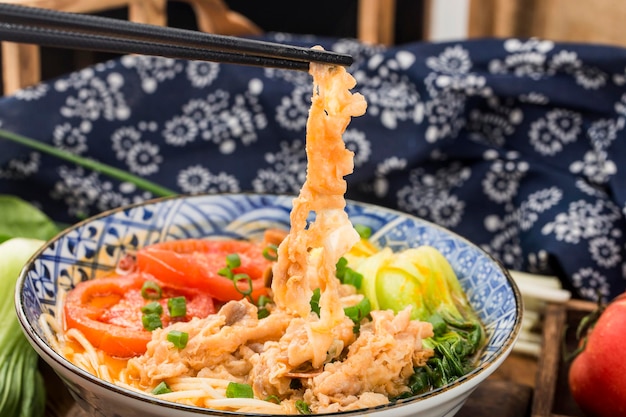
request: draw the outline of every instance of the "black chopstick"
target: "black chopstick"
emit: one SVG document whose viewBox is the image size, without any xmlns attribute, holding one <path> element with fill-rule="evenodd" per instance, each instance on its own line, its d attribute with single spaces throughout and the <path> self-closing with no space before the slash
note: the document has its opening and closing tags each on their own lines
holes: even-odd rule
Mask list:
<svg viewBox="0 0 626 417">
<path fill-rule="evenodd" d="M 199 60 L 290 69 L 308 71 L 309 62 L 320 62 L 334 65 L 349 66 L 353 61 L 351 56 L 333 52 L 231 36 L 210 34 L 198 31 L 144 24 L 85 14 L 62 12 L 53 10 L 0 3 L 0 40 L 38 44 L 44 46 L 84 49 L 122 53 L 130 53 Z"/>
</svg>

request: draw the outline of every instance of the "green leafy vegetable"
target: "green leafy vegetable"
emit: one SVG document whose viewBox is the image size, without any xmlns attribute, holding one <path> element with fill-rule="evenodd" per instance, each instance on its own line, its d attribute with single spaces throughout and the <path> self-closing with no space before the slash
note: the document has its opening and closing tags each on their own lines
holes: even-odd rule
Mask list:
<svg viewBox="0 0 626 417">
<path fill-rule="evenodd" d="M 171 388 L 169 387 L 165 381 L 161 381 L 152 391 L 152 393 L 156 395 L 159 395 L 172 392 Z"/>
<path fill-rule="evenodd" d="M 396 253 L 387 248 L 361 261 L 356 269 L 363 275 L 363 285 L 360 291 L 370 300 L 373 309 L 389 309 L 398 312 L 412 305 L 412 318 L 432 322 L 434 336 L 424 340 L 424 345 L 435 352 L 425 368 L 417 369 L 410 383 L 412 390 L 411 395 L 436 387 L 440 387 L 460 377 L 473 368 L 477 355 L 484 345 L 486 337 L 484 327 L 470 305 L 454 271 L 444 256 L 435 248 L 428 246 L 423 246 Z"/>
<path fill-rule="evenodd" d="M 262 319 L 268 317 L 270 314 L 270 310 L 269 312 L 268 305 L 272 302 L 271 298 L 265 295 L 261 295 L 258 299 L 257 304 L 258 308 L 257 315 L 258 319 Z"/>
<path fill-rule="evenodd" d="M 28 260 L 43 244 L 43 240 L 20 238 L 11 238 L 0 245 L 0 292 L 3 296 L 0 302 L 0 416 L 7 417 L 38 417 L 43 416 L 45 405 L 45 387 L 43 379 L 38 369 L 38 355 L 30 345 L 22 332 L 17 319 L 13 302 L 16 280 L 22 268 Z"/>
<path fill-rule="evenodd" d="M 313 292 L 313 294 L 310 301 L 311 311 L 315 313 L 319 316 L 320 312 L 320 308 L 319 301 L 320 303 L 321 292 L 320 288 L 316 288 Z"/>
<path fill-rule="evenodd" d="M 183 349 L 187 344 L 189 336 L 187 332 L 184 332 L 176 330 L 173 330 L 167 333 L 167 340 L 172 343 L 179 349 Z"/>
<path fill-rule="evenodd" d="M 336 265 L 336 275 L 342 284 L 346 284 L 351 285 L 359 289 L 361 288 L 363 277 L 360 273 L 348 266 L 348 261 L 345 257 L 341 257 Z"/>
<path fill-rule="evenodd" d="M 359 224 L 355 224 L 354 227 L 361 239 L 368 239 L 371 237 L 372 231 L 370 227 L 363 225 Z"/>
<path fill-rule="evenodd" d="M 247 384 L 233 382 L 229 382 L 226 389 L 226 398 L 254 398 L 253 390 L 251 386 Z"/>
<path fill-rule="evenodd" d="M 162 294 L 162 290 L 160 286 L 155 282 L 150 280 L 146 280 L 142 286 L 141 290 L 141 294 L 144 299 L 149 299 L 156 300 L 161 298 Z"/>
<path fill-rule="evenodd" d="M 142 322 L 143 328 L 149 331 L 153 331 L 158 328 L 162 328 L 163 327 L 161 319 L 159 314 L 153 313 L 149 313 L 147 314 L 143 314 L 142 317 Z"/>
<path fill-rule="evenodd" d="M 0 195 L 0 222 L 0 243 L 12 238 L 17 237 L 29 238 L 43 240 L 47 240 L 59 232 L 59 227 L 41 211 L 27 202 L 17 197 L 8 195 Z"/>
<path fill-rule="evenodd" d="M 163 309 L 160 303 L 156 301 L 153 301 L 148 303 L 141 307 L 141 312 L 145 314 L 155 314 L 159 315 L 163 313 Z"/>
<path fill-rule="evenodd" d="M 299 414 L 303 414 L 307 415 L 312 413 L 308 404 L 303 400 L 298 400 L 295 402 L 295 406 Z"/>
<path fill-rule="evenodd" d="M 272 261 L 276 261 L 278 258 L 277 249 L 278 251 L 278 246 L 274 244 L 269 244 L 268 246 L 264 248 L 262 253 L 265 259 Z"/>
<path fill-rule="evenodd" d="M 170 317 L 185 317 L 187 313 L 186 298 L 183 296 L 179 296 L 177 297 L 173 297 L 168 300 L 167 304 Z"/>
</svg>

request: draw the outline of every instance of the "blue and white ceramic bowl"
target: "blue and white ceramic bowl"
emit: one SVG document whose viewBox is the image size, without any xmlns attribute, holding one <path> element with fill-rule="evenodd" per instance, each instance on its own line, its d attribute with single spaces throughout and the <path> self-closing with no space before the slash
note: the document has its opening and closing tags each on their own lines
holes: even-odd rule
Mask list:
<svg viewBox="0 0 626 417">
<path fill-rule="evenodd" d="M 235 194 L 231 195 L 207 195 L 164 199 L 112 210 L 79 223 L 48 242 L 27 264 L 20 275 L 16 288 L 15 300 L 19 320 L 30 343 L 63 380 L 76 400 L 91 415 L 110 417 L 140 417 L 149 416 L 176 417 L 205 415 L 218 416 L 238 414 L 212 411 L 158 400 L 113 385 L 88 374 L 65 359 L 51 348 L 46 339 L 38 320 L 42 311 L 56 315 L 57 293 L 72 286 L 78 281 L 91 279 L 113 269 L 122 255 L 128 250 L 165 240 L 199 237 L 221 236 L 254 238 L 261 237 L 264 230 L 270 227 L 288 227 L 293 197 L 271 195 Z M 520 294 L 508 272 L 483 251 L 468 241 L 438 226 L 399 212 L 367 204 L 348 202 L 346 209 L 353 223 L 370 226 L 373 231 L 372 241 L 381 247 L 388 246 L 396 250 L 428 244 L 438 248 L 447 258 L 458 275 L 471 303 L 486 326 L 489 340 L 478 367 L 467 375 L 446 387 L 406 400 L 371 409 L 340 413 L 344 416 L 368 415 L 377 417 L 388 416 L 452 417 L 476 387 L 498 368 L 510 352 L 520 330 L 522 309 Z"/>
</svg>

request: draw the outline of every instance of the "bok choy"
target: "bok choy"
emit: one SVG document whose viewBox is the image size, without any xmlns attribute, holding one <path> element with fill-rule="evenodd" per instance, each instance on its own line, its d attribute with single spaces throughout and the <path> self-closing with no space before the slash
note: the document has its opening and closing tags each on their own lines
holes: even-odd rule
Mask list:
<svg viewBox="0 0 626 417">
<path fill-rule="evenodd" d="M 37 417 L 43 415 L 45 404 L 45 385 L 38 368 L 38 355 L 30 345 L 23 334 L 16 317 L 13 299 L 15 284 L 20 271 L 29 258 L 44 242 L 36 239 L 18 238 L 12 238 L 0 244 L 0 293 L 5 295 L 0 304 L 0 415 L 4 417 Z"/>
<path fill-rule="evenodd" d="M 28 260 L 43 244 L 45 240 L 50 238 L 59 231 L 59 227 L 37 208 L 18 197 L 4 195 L 0 195 L 0 269 L 0 294 L 4 295 L 0 302 L 0 417 L 39 417 L 44 414 L 45 404 L 45 385 L 38 367 L 38 355 L 28 342 L 20 327 L 16 316 L 13 296 L 17 278 L 22 268 Z"/>
<path fill-rule="evenodd" d="M 473 367 L 477 356 L 484 346 L 486 338 L 484 327 L 470 305 L 457 277 L 449 262 L 436 248 L 429 246 L 422 246 L 394 253 L 389 247 L 368 256 L 357 256 L 349 258 L 355 263 L 352 267 L 363 276 L 361 291 L 369 300 L 373 309 L 389 309 L 398 312 L 412 305 L 412 318 L 430 322 L 433 326 L 434 336 L 423 341 L 425 347 L 431 348 L 435 354 L 428 361 L 427 366 L 415 369 L 415 373 L 410 382 L 412 392 L 406 395 L 414 395 L 449 383 L 469 372 Z"/>
</svg>

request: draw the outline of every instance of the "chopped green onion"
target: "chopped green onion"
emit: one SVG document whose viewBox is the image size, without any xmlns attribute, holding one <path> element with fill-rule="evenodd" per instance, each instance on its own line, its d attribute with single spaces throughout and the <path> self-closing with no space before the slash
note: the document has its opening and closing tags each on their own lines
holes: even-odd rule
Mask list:
<svg viewBox="0 0 626 417">
<path fill-rule="evenodd" d="M 311 411 L 307 403 L 303 400 L 298 400 L 295 402 L 295 406 L 297 410 L 300 414 L 311 414 Z"/>
<path fill-rule="evenodd" d="M 276 404 L 280 404 L 281 402 L 281 400 L 275 395 L 268 395 L 264 400 L 264 401 L 271 402 Z"/>
<path fill-rule="evenodd" d="M 233 282 L 238 292 L 245 296 L 252 294 L 253 289 L 253 285 L 252 280 L 248 274 L 242 273 L 241 274 L 237 274 L 233 276 Z M 242 288 L 239 284 L 240 281 L 245 281 L 247 288 Z"/>
<path fill-rule="evenodd" d="M 264 307 L 268 304 L 272 302 L 271 298 L 265 295 L 260 295 L 257 302 L 257 306 L 260 307 Z"/>
<path fill-rule="evenodd" d="M 233 253 L 226 256 L 226 262 L 227 266 L 229 269 L 233 269 L 238 267 L 241 266 L 241 261 L 240 257 L 237 253 Z"/>
<path fill-rule="evenodd" d="M 354 225 L 354 227 L 357 232 L 362 239 L 367 239 L 371 237 L 372 231 L 370 227 L 364 225 L 356 224 L 358 225 Z"/>
<path fill-rule="evenodd" d="M 187 344 L 189 336 L 187 332 L 184 332 L 176 330 L 171 330 L 167 335 L 167 340 L 172 343 L 179 349 L 183 349 Z"/>
<path fill-rule="evenodd" d="M 336 276 L 341 279 L 341 278 L 344 274 L 347 267 L 348 262 L 346 258 L 344 257 L 340 257 L 336 264 Z"/>
<path fill-rule="evenodd" d="M 346 258 L 342 257 L 338 261 L 336 265 L 336 275 L 342 284 L 348 284 L 353 286 L 358 289 L 360 289 L 362 284 L 363 279 L 363 275 L 349 267 L 348 266 L 348 262 Z"/>
<path fill-rule="evenodd" d="M 148 303 L 141 307 L 141 312 L 145 314 L 155 314 L 159 315 L 163 313 L 163 309 L 160 303 L 156 301 L 153 301 Z"/>
<path fill-rule="evenodd" d="M 363 275 L 356 271 L 350 268 L 346 268 L 345 273 L 344 272 L 342 283 L 351 285 L 358 289 L 360 289 L 362 284 L 363 279 Z"/>
<path fill-rule="evenodd" d="M 180 297 L 175 297 L 168 299 L 168 309 L 170 317 L 174 318 L 177 317 L 182 317 L 186 316 L 186 300 L 184 296 L 178 296 Z"/>
<path fill-rule="evenodd" d="M 254 398 L 253 390 L 251 386 L 247 384 L 233 382 L 229 382 L 229 383 L 226 389 L 226 398 Z"/>
<path fill-rule="evenodd" d="M 152 393 L 156 395 L 159 395 L 172 392 L 172 391 L 165 381 L 161 381 L 152 391 Z"/>
<path fill-rule="evenodd" d="M 162 289 L 155 281 L 146 280 L 142 286 L 141 291 L 142 297 L 145 299 L 151 299 L 153 300 L 160 299 L 162 295 Z"/>
<path fill-rule="evenodd" d="M 146 314 L 142 315 L 142 324 L 145 330 L 152 331 L 158 328 L 162 328 L 163 327 L 160 315 L 153 313 L 148 313 L 150 314 Z"/>
<path fill-rule="evenodd" d="M 234 275 L 234 274 L 230 268 L 229 267 L 225 267 L 223 268 L 222 268 L 217 271 L 218 275 L 223 276 L 227 278 L 232 280 Z"/>
<path fill-rule="evenodd" d="M 265 307 L 272 301 L 271 298 L 265 295 L 261 295 L 258 299 L 257 304 L 258 308 L 257 315 L 258 319 L 266 318 L 266 317 L 270 315 L 270 314 L 269 310 Z"/>
<path fill-rule="evenodd" d="M 278 251 L 278 246 L 274 244 L 270 244 L 266 247 L 265 247 L 262 253 L 265 259 L 272 261 L 276 261 L 278 258 L 277 249 Z"/>
<path fill-rule="evenodd" d="M 313 294 L 310 301 L 311 310 L 319 316 L 320 312 L 320 308 L 319 303 L 321 295 L 321 291 L 320 288 L 316 288 L 313 292 Z"/>
<path fill-rule="evenodd" d="M 359 303 L 353 306 L 348 307 L 344 308 L 344 312 L 354 323 L 358 325 L 361 321 L 361 320 L 369 315 L 371 311 L 371 304 L 368 298 L 363 298 Z"/>
</svg>

